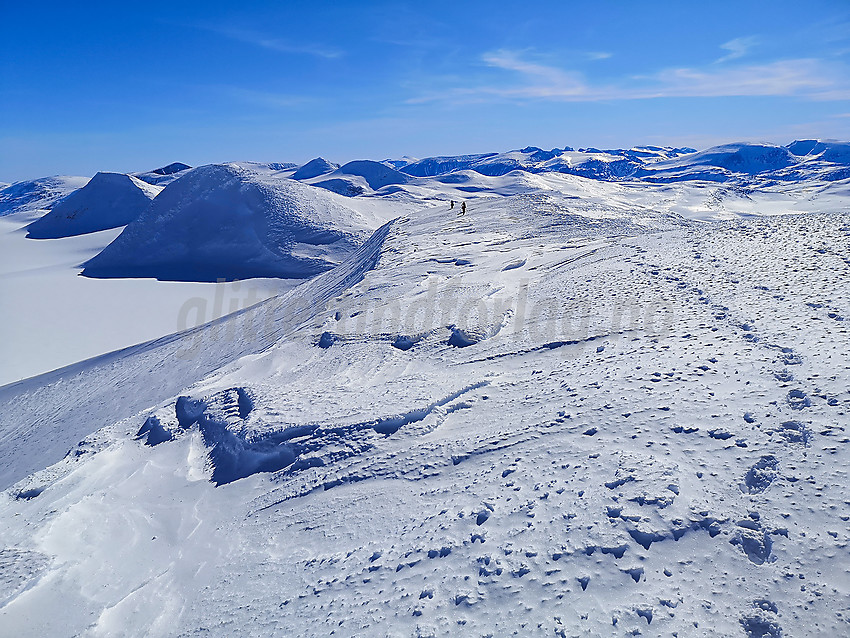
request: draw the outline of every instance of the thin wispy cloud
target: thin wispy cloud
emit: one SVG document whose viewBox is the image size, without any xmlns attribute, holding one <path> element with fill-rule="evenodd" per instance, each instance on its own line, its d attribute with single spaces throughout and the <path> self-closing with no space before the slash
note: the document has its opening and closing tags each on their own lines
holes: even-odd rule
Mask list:
<svg viewBox="0 0 850 638">
<path fill-rule="evenodd" d="M 518 73 L 528 79 L 533 84 L 525 89 L 535 96 L 580 96 L 586 93 L 588 89 L 580 74 L 576 72 L 568 72 L 555 67 L 532 63 L 524 60 L 515 52 L 504 50 L 484 54 L 481 59 L 489 66 Z"/>
<path fill-rule="evenodd" d="M 337 48 L 318 43 L 294 42 L 289 40 L 273 37 L 253 31 L 234 28 L 214 26 L 204 26 L 203 28 L 229 39 L 280 53 L 308 55 L 325 59 L 335 59 L 343 56 L 344 52 Z"/>
<path fill-rule="evenodd" d="M 779 61 L 756 65 L 749 65 L 733 68 L 704 70 L 687 68 L 665 70 L 651 78 L 661 85 L 656 89 L 658 97 L 778 96 L 804 95 L 815 99 L 824 99 L 827 95 L 835 93 L 847 93 L 850 88 L 845 77 L 834 75 L 833 71 L 817 59 L 806 58 Z M 648 96 L 654 96 L 651 89 Z"/>
<path fill-rule="evenodd" d="M 758 38 L 754 36 L 736 38 L 720 45 L 720 48 L 729 52 L 715 61 L 715 63 L 722 63 L 741 58 L 745 56 L 758 42 Z"/>
<path fill-rule="evenodd" d="M 695 97 L 779 96 L 799 96 L 817 100 L 833 100 L 850 99 L 850 75 L 844 67 L 813 58 L 782 60 L 760 64 L 667 68 L 651 74 L 621 77 L 604 84 L 595 83 L 587 79 L 584 74 L 526 60 L 519 52 L 504 50 L 484 54 L 481 59 L 488 67 L 512 73 L 515 80 L 427 93 L 411 99 L 411 104 L 445 100 L 477 102 L 499 99 L 543 99 L 580 102 Z"/>
</svg>

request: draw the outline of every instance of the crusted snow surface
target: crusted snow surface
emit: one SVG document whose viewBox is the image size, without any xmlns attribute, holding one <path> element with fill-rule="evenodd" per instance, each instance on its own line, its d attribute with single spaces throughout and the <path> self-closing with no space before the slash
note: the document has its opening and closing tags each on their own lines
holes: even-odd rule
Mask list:
<svg viewBox="0 0 850 638">
<path fill-rule="evenodd" d="M 0 626 L 12 635 L 343 636 L 787 636 L 848 634 L 850 607 L 848 467 L 850 414 L 850 215 L 841 212 L 737 218 L 705 224 L 671 212 L 677 205 L 701 219 L 707 190 L 613 185 L 604 189 L 575 176 L 476 176 L 466 183 L 493 184 L 500 193 L 477 192 L 463 217 L 443 202 L 426 202 L 384 226 L 346 262 L 255 310 L 271 318 L 257 323 L 247 311 L 211 325 L 1 389 L 0 450 L 6 481 L 0 499 Z M 799 201 L 784 191 L 741 195 L 743 202 Z"/>
<path fill-rule="evenodd" d="M 61 459 L 72 445 L 87 434 L 153 402 L 156 397 L 167 396 L 242 356 L 263 351 L 285 335 L 334 295 L 356 282 L 375 260 L 390 226 L 384 224 L 343 264 L 286 293 L 209 323 L 90 359 L 35 377 L 0 387 L 0 405 L 4 406 L 0 427 L 0 485 L 5 487 L 45 464 Z M 39 445 L 31 446 L 33 432 L 38 432 Z M 59 404 L 63 415 L 55 418 Z M 136 380 L 145 377 L 147 381 L 137 385 Z"/>
</svg>

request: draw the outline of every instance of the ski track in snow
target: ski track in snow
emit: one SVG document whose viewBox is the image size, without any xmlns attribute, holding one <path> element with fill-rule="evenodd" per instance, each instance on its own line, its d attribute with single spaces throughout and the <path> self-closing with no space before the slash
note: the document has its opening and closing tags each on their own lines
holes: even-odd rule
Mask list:
<svg viewBox="0 0 850 638">
<path fill-rule="evenodd" d="M 384 226 L 345 264 L 239 315 L 0 388 L 0 511 L 0 625 L 12 635 L 304 635 L 778 636 L 845 635 L 850 631 L 848 456 L 850 399 L 850 214 L 804 214 L 700 223 L 622 200 L 569 199 L 551 193 L 475 199 L 463 218 L 443 206 L 424 207 Z"/>
</svg>

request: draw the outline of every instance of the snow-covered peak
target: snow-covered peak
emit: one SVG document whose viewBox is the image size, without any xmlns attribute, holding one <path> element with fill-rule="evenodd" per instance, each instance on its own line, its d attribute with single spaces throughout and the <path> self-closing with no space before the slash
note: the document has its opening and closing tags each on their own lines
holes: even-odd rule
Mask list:
<svg viewBox="0 0 850 638">
<path fill-rule="evenodd" d="M 696 153 L 684 155 L 680 158 L 658 163 L 655 167 L 660 169 L 670 167 L 693 166 L 714 166 L 738 173 L 744 173 L 752 175 L 768 171 L 778 170 L 796 163 L 797 159 L 787 148 L 767 143 L 731 143 L 710 148 Z"/>
<path fill-rule="evenodd" d="M 320 189 L 239 164 L 214 164 L 194 169 L 167 187 L 148 210 L 103 251 L 85 264 L 84 275 L 103 278 L 120 277 L 151 277 L 168 280 L 212 281 L 259 277 L 306 278 L 331 268 L 355 248 L 381 220 L 363 214 L 345 205 L 344 199 Z"/>
<path fill-rule="evenodd" d="M 49 213 L 29 225 L 27 237 L 37 239 L 59 238 L 84 234 L 126 225 L 137 217 L 161 191 L 161 187 L 149 184 L 132 176 L 120 173 L 99 172 L 82 188 L 72 193 L 53 206 Z"/>
<path fill-rule="evenodd" d="M 363 177 L 371 189 L 377 190 L 391 184 L 404 184 L 411 180 L 409 177 L 398 171 L 379 162 L 368 160 L 356 160 L 343 165 L 335 172 L 342 175 L 353 175 Z"/>
<path fill-rule="evenodd" d="M 58 201 L 72 192 L 86 185 L 90 178 L 85 177 L 66 176 L 54 176 L 17 182 L 0 189 L 0 217 L 21 212 L 31 212 L 46 211 Z"/>
<path fill-rule="evenodd" d="M 174 162 L 170 164 L 148 171 L 130 174 L 134 177 L 150 184 L 164 186 L 179 177 L 192 166 L 179 162 Z"/>
<path fill-rule="evenodd" d="M 331 172 L 338 168 L 340 165 L 332 163 L 321 157 L 317 157 L 302 166 L 296 170 L 292 177 L 298 180 L 305 180 L 314 178 Z"/>
</svg>

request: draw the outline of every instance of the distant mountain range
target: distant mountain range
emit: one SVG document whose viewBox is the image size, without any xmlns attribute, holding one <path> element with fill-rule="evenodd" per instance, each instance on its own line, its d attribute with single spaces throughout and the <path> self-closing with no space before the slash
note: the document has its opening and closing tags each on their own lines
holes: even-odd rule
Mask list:
<svg viewBox="0 0 850 638">
<path fill-rule="evenodd" d="M 817 178 L 833 181 L 850 177 L 850 143 L 837 141 L 799 140 L 785 146 L 762 143 L 733 143 L 714 147 L 701 151 L 685 147 L 640 146 L 628 149 L 569 148 L 545 150 L 533 146 L 503 153 L 431 157 L 413 161 L 387 160 L 383 162 L 404 174 L 417 177 L 430 177 L 444 175 L 459 170 L 472 170 L 487 176 L 499 176 L 515 170 L 537 173 L 554 172 L 572 174 L 594 179 L 611 180 L 635 179 L 655 182 L 689 180 L 726 181 L 756 176 L 785 180 Z"/>
<path fill-rule="evenodd" d="M 653 183 L 692 181 L 749 183 L 755 180 L 759 183 L 810 180 L 836 181 L 850 178 L 850 142 L 808 139 L 795 141 L 784 146 L 767 143 L 732 143 L 701 150 L 685 147 L 639 146 L 630 149 L 564 148 L 543 149 L 531 146 L 511 151 L 422 158 L 386 159 L 382 161 L 358 160 L 340 166 L 319 156 L 301 166 L 291 163 L 249 163 L 267 170 L 350 197 L 397 190 L 399 185 L 415 183 L 418 178 L 442 178 L 443 183 L 456 183 L 465 179 L 454 174 L 463 171 L 473 171 L 483 176 L 498 177 L 517 170 L 532 173 L 559 173 L 606 181 L 643 181 Z M 47 211 L 65 196 L 87 184 L 86 177 L 46 177 L 12 184 L 0 189 L 0 216 L 25 211 Z M 133 178 L 162 188 L 192 170 L 190 166 L 176 162 L 157 169 L 131 174 Z"/>
<path fill-rule="evenodd" d="M 422 206 L 479 196 L 506 196 L 544 192 L 561 192 L 593 186 L 596 190 L 628 189 L 629 193 L 606 192 L 607 202 L 618 196 L 637 209 L 637 189 L 646 194 L 676 183 L 694 191 L 799 187 L 800 183 L 834 184 L 841 190 L 850 178 L 850 142 L 799 139 L 785 146 L 763 143 L 732 143 L 699 151 L 689 148 L 646 146 L 622 149 L 528 147 L 501 153 L 354 161 L 339 165 L 319 156 L 305 164 L 248 162 L 206 165 L 196 168 L 177 162 L 149 171 L 127 174 L 102 172 L 89 179 L 82 177 L 50 177 L 12 184 L 0 190 L 0 216 L 25 212 L 29 239 L 68 237 L 126 226 L 121 235 L 99 255 L 85 264 L 84 275 L 96 277 L 153 277 L 172 280 L 209 281 L 255 277 L 307 278 L 337 265 L 386 219 L 369 211 L 378 200 Z M 730 193 L 699 193 L 703 208 L 712 209 Z"/>
</svg>

